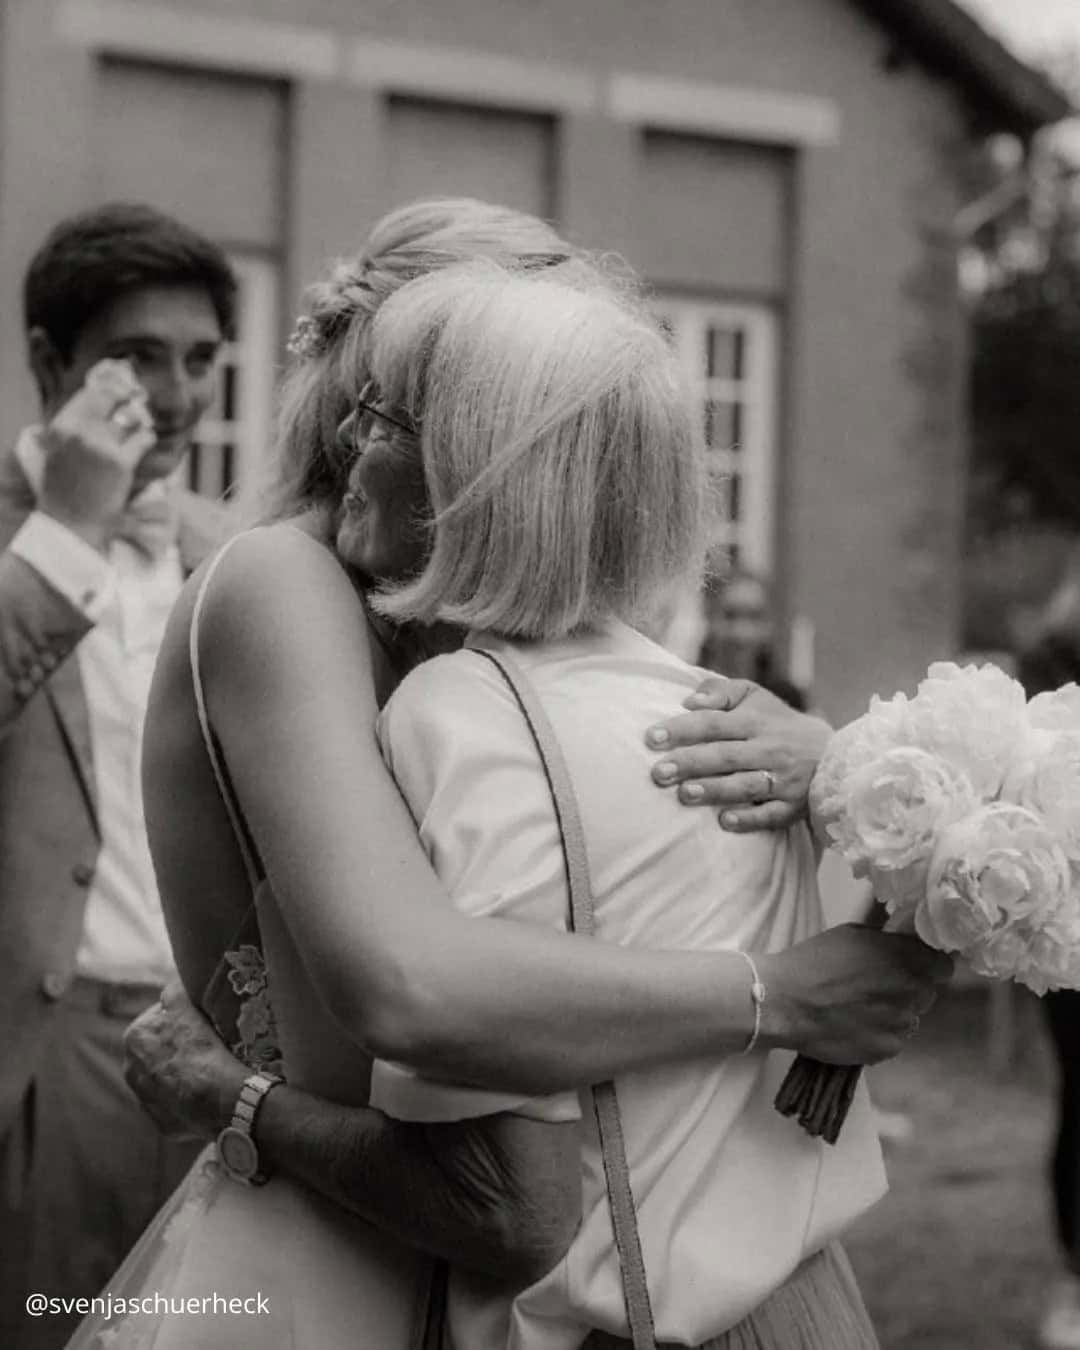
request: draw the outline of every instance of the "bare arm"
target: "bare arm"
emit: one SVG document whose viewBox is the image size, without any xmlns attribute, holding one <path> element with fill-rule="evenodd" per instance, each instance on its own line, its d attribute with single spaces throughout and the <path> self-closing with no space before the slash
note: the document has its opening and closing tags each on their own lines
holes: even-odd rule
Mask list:
<svg viewBox="0 0 1080 1350">
<path fill-rule="evenodd" d="M 746 1042 L 753 1020 L 745 967 L 732 955 L 632 952 L 508 923 L 477 922 L 455 912 L 431 871 L 412 820 L 378 752 L 368 634 L 354 590 L 333 555 L 287 528 L 242 538 L 222 563 L 204 611 L 202 661 L 211 717 L 277 899 L 317 987 L 341 1023 L 372 1053 L 466 1081 L 541 1093 L 664 1059 L 728 1051 Z"/>
<path fill-rule="evenodd" d="M 580 1219 L 580 1146 L 576 1123 L 547 1123 L 505 1113 L 473 1120 L 432 1125 L 396 1121 L 373 1109 L 348 1109 L 279 1087 L 267 1099 L 255 1131 L 261 1158 L 411 1246 L 516 1288 L 535 1282 L 564 1256 Z"/>
<path fill-rule="evenodd" d="M 409 815 L 375 745 L 375 707 L 366 627 L 352 586 L 332 555 L 290 529 L 263 531 L 239 541 L 222 565 L 206 608 L 202 650 L 210 713 L 279 904 L 314 982 L 339 1022 L 370 1052 L 437 1076 L 530 1094 L 544 1094 L 660 1062 L 732 1052 L 744 1046 L 754 1023 L 747 969 L 736 954 L 636 951 L 508 922 L 480 921 L 455 912 L 429 866 Z M 894 1053 L 911 1010 L 940 972 L 933 958 L 894 946 L 877 954 L 883 997 L 861 1033 L 854 1012 L 864 1005 L 866 988 L 849 943 L 832 952 L 833 994 L 837 963 L 851 975 L 848 1000 L 835 1016 L 814 1001 L 814 963 L 763 957 L 772 984 L 760 1040 L 852 1063 Z"/>
<path fill-rule="evenodd" d="M 462 1122 L 429 1125 L 398 1122 L 372 1109 L 341 1106 L 281 1085 L 266 1097 L 256 1119 L 255 1135 L 263 1167 L 288 1174 L 409 1245 L 514 1288 L 535 1281 L 563 1256 L 580 1219 L 580 1152 L 576 1122 L 550 1123 L 504 1114 Z M 127 1078 L 164 1132 L 212 1139 L 231 1120 L 232 1108 L 248 1070 L 230 1055 L 181 989 L 175 986 L 128 1030 Z"/>
</svg>

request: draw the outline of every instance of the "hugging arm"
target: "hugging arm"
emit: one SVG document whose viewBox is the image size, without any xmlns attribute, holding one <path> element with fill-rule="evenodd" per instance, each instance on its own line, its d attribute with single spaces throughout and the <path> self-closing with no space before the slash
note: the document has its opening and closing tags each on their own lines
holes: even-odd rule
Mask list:
<svg viewBox="0 0 1080 1350">
<path fill-rule="evenodd" d="M 375 1057 L 406 1062 L 429 1076 L 534 1095 L 575 1087 L 653 1064 L 737 1051 L 747 1043 L 754 1021 L 746 966 L 736 953 L 632 950 L 516 923 L 470 918 L 449 905 L 418 840 L 416 827 L 379 752 L 375 737 L 376 710 L 366 625 L 353 586 L 331 554 L 308 537 L 285 527 L 257 532 L 238 541 L 223 560 L 204 609 L 201 652 L 210 716 L 279 905 L 315 985 L 338 1022 Z M 757 960 L 767 988 L 759 1045 L 784 1046 L 840 1063 L 872 1061 L 895 1053 L 917 1001 L 949 965 L 913 939 L 848 929 Z"/>
<path fill-rule="evenodd" d="M 253 1129 L 264 1169 L 284 1172 L 411 1246 L 513 1288 L 534 1282 L 561 1258 L 580 1218 L 580 1153 L 576 1123 L 539 1120 L 504 1113 L 473 1120 L 433 1124 L 398 1122 L 374 1109 L 339 1105 L 280 1084 L 263 1100 Z M 128 1080 L 159 1127 L 168 1135 L 213 1139 L 228 1122 L 248 1070 L 230 1054 L 178 984 L 131 1026 L 126 1037 Z"/>
<path fill-rule="evenodd" d="M 210 716 L 280 907 L 313 979 L 335 1017 L 373 1054 L 458 1080 L 537 1094 L 596 1080 L 649 1063 L 732 1050 L 744 1045 L 754 1023 L 746 967 L 731 953 L 664 953 L 626 950 L 516 924 L 471 920 L 450 906 L 417 839 L 416 827 L 379 753 L 375 737 L 376 710 L 366 625 L 353 586 L 331 554 L 294 530 L 260 531 L 237 542 L 222 562 L 203 611 L 201 656 Z"/>
<path fill-rule="evenodd" d="M 564 1256 L 580 1219 L 580 1148 L 576 1122 L 554 1123 L 503 1113 L 467 1121 L 430 1124 L 396 1121 L 376 1110 L 337 1108 L 279 1088 L 267 1100 L 256 1132 L 261 1154 L 273 1165 L 285 1166 L 296 1178 L 413 1247 L 514 1288 L 534 1283 Z"/>
<path fill-rule="evenodd" d="M 382 1059 L 404 1061 L 423 1074 L 528 1095 L 557 1091 L 665 1060 L 726 1053 L 744 1046 L 754 1022 L 746 966 L 733 953 L 665 953 L 621 948 L 520 923 L 470 917 L 455 910 L 439 886 L 377 747 L 366 629 L 354 590 L 330 554 L 292 530 L 276 530 L 242 538 L 224 559 L 204 613 L 202 663 L 212 721 L 280 906 L 316 987 L 354 1038 Z M 433 1125 L 395 1121 L 369 1108 L 340 1106 L 284 1085 L 265 1098 L 254 1129 L 262 1159 L 410 1243 L 512 1283 L 533 1280 L 562 1254 L 577 1222 L 579 1161 L 575 1123 L 565 1118 L 530 1118 L 504 1110 L 478 1119 Z M 897 1053 L 914 1012 L 925 1009 L 950 963 L 908 936 L 878 934 L 849 925 L 757 962 L 767 987 L 761 1045 L 788 1045 L 840 1063 L 871 1061 Z M 246 1072 L 183 994 L 175 991 L 136 1023 L 129 1034 L 129 1081 L 164 1130 L 212 1138 L 228 1122 Z"/>
</svg>

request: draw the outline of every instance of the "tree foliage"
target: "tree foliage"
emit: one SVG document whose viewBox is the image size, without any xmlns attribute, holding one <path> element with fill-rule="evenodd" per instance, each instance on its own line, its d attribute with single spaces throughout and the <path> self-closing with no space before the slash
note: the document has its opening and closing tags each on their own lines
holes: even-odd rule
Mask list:
<svg viewBox="0 0 1080 1350">
<path fill-rule="evenodd" d="M 1022 650 L 1039 628 L 1050 596 L 1076 564 L 1080 520 L 1080 128 L 1066 124 L 1037 137 L 1024 160 L 1015 142 L 1008 153 L 987 153 L 974 165 L 968 200 L 989 204 L 981 225 L 963 244 L 962 272 L 971 318 L 971 464 L 964 590 L 966 644 L 975 649 Z M 1080 104 L 1080 53 L 1060 49 L 1043 62 L 1052 78 Z"/>
<path fill-rule="evenodd" d="M 1032 157 L 1029 191 L 1023 195 L 1019 209 L 988 225 L 967 257 L 967 272 L 972 290 L 972 480 L 971 525 L 976 538 L 1027 520 L 1080 526 L 1080 198 L 1077 167 L 1060 147 L 1043 148 Z"/>
</svg>

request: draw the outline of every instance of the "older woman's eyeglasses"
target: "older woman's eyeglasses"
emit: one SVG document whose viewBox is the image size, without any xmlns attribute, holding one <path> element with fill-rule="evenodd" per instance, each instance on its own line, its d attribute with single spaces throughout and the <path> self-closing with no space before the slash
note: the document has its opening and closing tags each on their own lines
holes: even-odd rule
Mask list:
<svg viewBox="0 0 1080 1350">
<path fill-rule="evenodd" d="M 355 404 L 353 433 L 354 441 L 358 446 L 368 439 L 376 423 L 383 423 L 414 438 L 420 435 L 419 426 L 404 417 L 387 412 L 379 403 L 377 390 L 372 386 L 365 386 Z"/>
<path fill-rule="evenodd" d="M 420 427 L 404 414 L 386 412 L 381 405 L 377 389 L 372 382 L 363 386 L 351 412 L 338 427 L 336 438 L 339 448 L 352 461 L 364 454 L 376 424 L 381 423 L 395 432 L 414 440 L 420 436 Z"/>
</svg>

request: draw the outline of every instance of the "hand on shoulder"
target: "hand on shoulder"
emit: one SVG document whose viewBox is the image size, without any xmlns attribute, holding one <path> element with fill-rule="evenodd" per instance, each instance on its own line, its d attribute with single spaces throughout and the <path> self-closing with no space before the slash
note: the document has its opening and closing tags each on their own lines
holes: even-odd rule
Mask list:
<svg viewBox="0 0 1080 1350">
<path fill-rule="evenodd" d="M 808 787 L 832 730 L 823 719 L 798 711 L 752 681 L 711 676 L 684 703 L 689 710 L 647 730 L 647 743 L 662 756 L 652 770 L 657 785 L 676 788 L 685 805 L 721 808 L 720 824 L 726 829 L 745 830 L 786 828 L 805 815 Z"/>
</svg>

